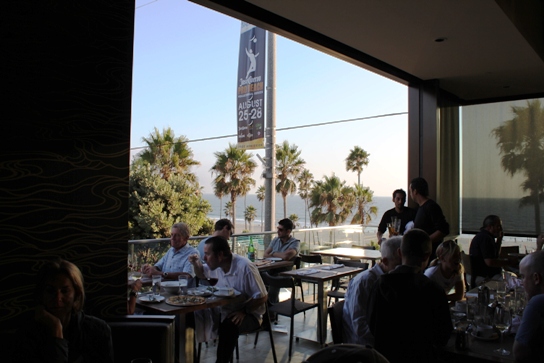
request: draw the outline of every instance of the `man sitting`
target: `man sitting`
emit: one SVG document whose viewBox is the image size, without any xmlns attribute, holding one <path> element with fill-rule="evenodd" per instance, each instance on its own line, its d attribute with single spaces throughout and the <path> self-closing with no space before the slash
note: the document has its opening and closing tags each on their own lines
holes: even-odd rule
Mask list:
<svg viewBox="0 0 544 363">
<path fill-rule="evenodd" d="M 523 258 L 520 264 L 520 273 L 523 279 L 523 285 L 529 301 L 524 311 L 521 323 L 516 335 L 513 350 L 515 362 L 544 362 L 544 346 L 542 343 L 544 340 L 544 251 L 537 251 Z"/>
<path fill-rule="evenodd" d="M 375 285 L 369 305 L 370 329 L 375 339 L 375 349 L 384 355 L 391 363 L 412 362 L 425 363 L 433 363 L 437 361 L 437 353 L 435 349 L 446 345 L 453 330 L 447 299 L 443 290 L 438 284 L 424 276 L 423 272 L 427 264 L 432 250 L 431 241 L 427 233 L 419 229 L 412 229 L 403 236 L 401 244 L 400 253 L 402 264 L 389 273 L 381 276 Z"/>
<path fill-rule="evenodd" d="M 229 219 L 220 219 L 215 222 L 214 227 L 214 233 L 209 237 L 202 239 L 198 245 L 197 249 L 200 255 L 201 260 L 203 263 L 204 253 L 204 246 L 206 242 L 209 238 L 218 236 L 223 238 L 227 240 L 231 237 L 233 233 L 234 227 L 232 223 Z"/>
<path fill-rule="evenodd" d="M 501 273 L 501 267 L 508 265 L 507 259 L 499 259 L 499 255 L 503 237 L 502 223 L 500 218 L 495 215 L 489 215 L 485 218 L 479 233 L 472 239 L 469 250 L 472 271 L 471 286 L 476 286 L 476 277 L 480 276 L 486 279 L 490 278 Z"/>
<path fill-rule="evenodd" d="M 380 276 L 391 271 L 401 263 L 400 256 L 397 250 L 400 248 L 402 237 L 397 236 L 383 241 L 381 245 L 381 262 L 350 280 L 345 296 L 345 300 L 343 310 L 343 325 L 344 343 L 374 346 L 374 339 L 369 329 L 367 320 L 368 300 L 373 287 Z"/>
<path fill-rule="evenodd" d="M 194 267 L 195 272 L 198 277 L 205 280 L 210 275 L 210 271 L 214 271 L 215 275 L 218 279 L 217 286 L 230 287 L 241 293 L 243 301 L 232 303 L 221 307 L 221 322 L 219 328 L 219 337 L 217 353 L 217 363 L 229 362 L 238 338 L 241 333 L 257 329 L 262 323 L 262 316 L 266 309 L 265 305 L 267 298 L 266 288 L 256 266 L 245 257 L 231 253 L 228 241 L 220 237 L 211 237 L 206 242 L 204 248 L 204 260 L 206 264 L 202 264 L 198 254 L 190 255 L 189 260 Z"/>
</svg>

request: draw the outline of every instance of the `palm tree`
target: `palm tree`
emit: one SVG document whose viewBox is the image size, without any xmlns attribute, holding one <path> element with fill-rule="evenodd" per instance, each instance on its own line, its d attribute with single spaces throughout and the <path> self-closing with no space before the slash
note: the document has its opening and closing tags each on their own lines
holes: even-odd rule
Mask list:
<svg viewBox="0 0 544 363">
<path fill-rule="evenodd" d="M 369 163 L 369 159 L 368 159 L 370 155 L 363 149 L 358 146 L 355 146 L 354 149 L 350 150 L 350 154 L 346 159 L 346 171 L 352 171 L 357 172 L 358 180 L 357 185 L 361 185 L 360 176 L 363 170 L 363 166 L 367 166 Z"/>
<path fill-rule="evenodd" d="M 245 220 L 248 222 L 249 226 L 249 230 L 251 233 L 252 229 L 252 223 L 256 216 L 257 212 L 256 208 L 252 205 L 250 205 L 245 209 L 244 216 Z"/>
<path fill-rule="evenodd" d="M 315 208 L 311 214 L 311 219 L 316 225 L 325 221 L 330 226 L 334 226 L 342 224 L 350 214 L 355 200 L 353 190 L 351 187 L 345 185 L 346 183 L 333 174 L 331 177 L 324 176 L 323 180 L 316 181 L 314 187 L 311 192 L 310 199 L 310 206 Z"/>
<path fill-rule="evenodd" d="M 263 231 L 264 227 L 263 221 L 264 221 L 263 215 L 264 211 L 264 203 L 266 192 L 266 187 L 263 185 L 262 185 L 258 187 L 256 195 L 257 195 L 257 200 L 261 202 L 261 231 Z"/>
<path fill-rule="evenodd" d="M 224 212 L 226 217 L 229 217 L 233 215 L 233 210 L 232 203 L 231 201 L 227 201 L 229 202 L 225 203 Z M 234 222 L 233 223 L 234 225 Z"/>
<path fill-rule="evenodd" d="M 234 226 L 236 219 L 236 201 L 238 196 L 245 195 L 251 187 L 255 185 L 255 180 L 251 177 L 256 167 L 256 163 L 250 158 L 254 155 L 242 149 L 238 149 L 235 145 L 229 144 L 229 146 L 224 152 L 215 152 L 216 160 L 210 171 L 215 175 L 214 184 L 224 186 L 224 190 L 225 194 L 230 194 L 230 201 L 232 205 L 232 218 Z"/>
<path fill-rule="evenodd" d="M 299 176 L 297 180 L 298 182 L 298 193 L 300 197 L 304 200 L 305 204 L 305 211 L 304 222 L 305 220 L 304 227 L 308 226 L 307 225 L 307 216 L 309 213 L 309 204 L 310 192 L 312 188 L 314 183 L 313 174 L 307 169 L 303 169 Z"/>
<path fill-rule="evenodd" d="M 503 169 L 512 176 L 517 173 L 523 173 L 526 177 L 521 186 L 522 190 L 530 194 L 520 199 L 520 206 L 527 205 L 533 205 L 535 213 L 535 227 L 537 235 L 541 233 L 540 223 L 541 217 L 540 204 L 544 199 L 544 111 L 539 100 L 527 101 L 527 107 L 512 106 L 514 117 L 492 131 L 502 155 L 501 162 Z"/>
<path fill-rule="evenodd" d="M 219 182 L 214 184 L 214 195 L 218 198 L 220 199 L 220 219 L 222 218 L 222 214 L 221 216 L 222 210 L 222 199 L 223 197 L 226 193 L 226 188 L 223 182 L 221 181 Z"/>
<path fill-rule="evenodd" d="M 148 163 L 160 173 L 163 179 L 169 180 L 171 174 L 172 175 L 184 173 L 187 178 L 192 181 L 196 181 L 196 176 L 189 172 L 191 166 L 201 164 L 193 159 L 193 153 L 187 144 L 187 139 L 184 135 L 176 138 L 173 130 L 170 128 L 163 129 L 162 135 L 155 126 L 154 132 L 150 134 L 148 138 L 142 138 L 142 141 L 146 143 L 148 147 L 139 155 L 142 160 Z"/>
<path fill-rule="evenodd" d="M 289 214 L 289 219 L 292 221 L 295 226 L 299 227 L 299 223 L 298 222 L 299 218 L 297 214 L 291 214 L 290 216 Z"/>
<path fill-rule="evenodd" d="M 302 170 L 305 162 L 300 156 L 301 152 L 296 145 L 289 145 L 288 141 L 284 141 L 281 145 L 277 145 L 276 150 L 276 170 L 278 182 L 276 186 L 276 192 L 281 193 L 283 200 L 284 219 L 287 217 L 287 203 L 286 199 L 288 194 L 292 194 L 296 192 L 296 179 Z"/>
<path fill-rule="evenodd" d="M 371 203 L 373 198 L 373 193 L 367 186 L 366 188 L 358 185 L 355 185 L 353 189 L 354 191 L 356 211 L 351 221 L 351 224 L 368 224 L 372 219 L 371 215 L 377 216 L 378 210 L 377 206 L 369 206 L 369 203 Z"/>
</svg>

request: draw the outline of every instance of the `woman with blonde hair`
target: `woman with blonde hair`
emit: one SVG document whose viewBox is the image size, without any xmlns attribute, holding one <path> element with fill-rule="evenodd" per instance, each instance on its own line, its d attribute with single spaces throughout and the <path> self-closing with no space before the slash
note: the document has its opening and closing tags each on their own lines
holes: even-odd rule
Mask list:
<svg viewBox="0 0 544 363">
<path fill-rule="evenodd" d="M 440 243 L 436 251 L 437 258 L 430 262 L 430 267 L 425 271 L 425 275 L 432 280 L 438 283 L 444 290 L 449 301 L 457 301 L 463 298 L 465 291 L 465 287 L 463 279 L 461 260 L 461 253 L 460 248 L 454 239 Z M 452 288 L 455 291 L 451 292 Z"/>
</svg>

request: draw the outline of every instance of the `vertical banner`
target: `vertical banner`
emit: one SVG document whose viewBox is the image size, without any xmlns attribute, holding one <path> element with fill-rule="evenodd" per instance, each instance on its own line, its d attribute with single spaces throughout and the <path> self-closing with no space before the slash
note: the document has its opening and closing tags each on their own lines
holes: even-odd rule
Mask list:
<svg viewBox="0 0 544 363">
<path fill-rule="evenodd" d="M 244 22 L 242 22 L 241 29 L 238 72 L 237 91 L 237 110 L 238 148 L 247 149 L 255 149 L 264 148 L 264 117 L 265 113 L 264 104 L 264 88 L 266 57 L 265 50 L 265 30 Z"/>
</svg>

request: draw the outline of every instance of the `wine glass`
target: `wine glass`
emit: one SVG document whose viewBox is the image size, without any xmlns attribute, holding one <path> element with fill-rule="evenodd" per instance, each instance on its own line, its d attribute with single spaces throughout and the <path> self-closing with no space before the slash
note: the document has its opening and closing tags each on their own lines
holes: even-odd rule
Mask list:
<svg viewBox="0 0 544 363">
<path fill-rule="evenodd" d="M 510 351 L 504 349 L 503 344 L 504 333 L 505 333 L 510 329 L 512 322 L 512 315 L 510 309 L 502 305 L 497 305 L 494 312 L 493 323 L 494 327 L 500 331 L 500 348 L 493 351 L 501 355 L 510 355 Z"/>
<path fill-rule="evenodd" d="M 207 282 L 211 287 L 212 285 L 212 296 L 208 299 L 212 300 L 216 299 L 214 295 L 213 294 L 215 290 L 214 286 L 218 283 L 218 278 L 211 276 L 211 271 L 206 277 Z"/>
</svg>

